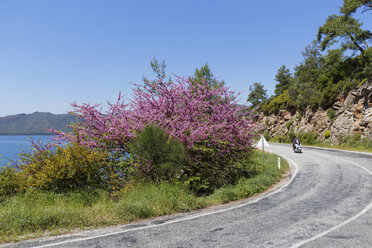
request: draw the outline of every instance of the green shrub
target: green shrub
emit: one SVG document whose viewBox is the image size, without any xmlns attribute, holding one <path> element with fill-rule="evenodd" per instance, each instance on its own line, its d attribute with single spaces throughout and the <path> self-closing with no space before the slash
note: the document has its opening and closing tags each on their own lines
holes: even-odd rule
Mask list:
<svg viewBox="0 0 372 248">
<path fill-rule="evenodd" d="M 335 111 L 331 108 L 330 107 L 327 111 L 327 115 L 330 120 L 333 121 L 335 117 Z"/>
<path fill-rule="evenodd" d="M 140 167 L 141 174 L 155 182 L 167 181 L 178 178 L 185 163 L 185 154 L 183 145 L 161 128 L 155 125 L 149 125 L 140 133 L 131 147 L 131 155 L 133 155 L 133 159 Z"/>
<path fill-rule="evenodd" d="M 329 130 L 327 130 L 324 134 L 325 139 L 328 139 L 329 138 L 331 134 Z"/>
<path fill-rule="evenodd" d="M 277 135 L 279 136 L 275 136 L 275 138 L 278 142 L 282 143 L 286 140 L 286 136 L 285 136 Z"/>
<path fill-rule="evenodd" d="M 198 146 L 194 146 L 192 152 L 199 153 L 199 152 L 203 154 L 203 159 L 197 164 L 192 161 L 188 161 L 187 166 L 184 171 L 182 179 L 187 186 L 194 192 L 199 195 L 207 195 L 212 193 L 216 189 L 224 185 L 235 184 L 242 178 L 247 178 L 254 174 L 255 174 L 255 169 L 252 164 L 250 151 L 244 151 L 239 154 L 235 154 L 232 156 L 227 156 L 223 158 L 216 156 L 220 151 L 221 147 L 229 145 L 221 142 L 220 147 L 217 148 L 199 144 Z"/>
<path fill-rule="evenodd" d="M 334 102 L 334 100 L 338 95 L 340 92 L 340 86 L 337 84 L 329 83 L 326 88 L 322 91 L 321 95 L 320 104 L 323 109 L 326 109 L 332 106 Z"/>
<path fill-rule="evenodd" d="M 301 143 L 306 144 L 307 144 L 311 145 L 316 143 L 316 139 L 317 139 L 316 135 L 311 132 L 304 132 L 306 133 L 299 134 L 298 137 L 301 142 Z"/>
<path fill-rule="evenodd" d="M 277 96 L 271 100 L 268 104 L 264 106 L 264 112 L 269 114 L 276 113 L 280 110 L 283 109 L 285 109 L 288 105 L 289 98 L 288 94 L 288 90 L 285 90 L 282 95 Z"/>
<path fill-rule="evenodd" d="M 266 130 L 263 134 L 264 138 L 268 141 L 270 141 L 271 137 L 269 133 L 268 134 Z"/>
<path fill-rule="evenodd" d="M 287 135 L 288 138 L 286 138 L 290 140 L 288 141 L 291 142 L 291 141 L 296 135 L 292 127 Z"/>
<path fill-rule="evenodd" d="M 286 128 L 289 130 L 293 123 L 293 121 L 291 120 L 286 123 Z"/>
<path fill-rule="evenodd" d="M 347 79 L 345 80 L 341 82 L 339 82 L 343 85 L 342 88 L 342 93 L 346 96 L 350 90 L 351 90 L 357 86 L 358 84 L 357 80 L 353 79 L 354 80 Z"/>
</svg>

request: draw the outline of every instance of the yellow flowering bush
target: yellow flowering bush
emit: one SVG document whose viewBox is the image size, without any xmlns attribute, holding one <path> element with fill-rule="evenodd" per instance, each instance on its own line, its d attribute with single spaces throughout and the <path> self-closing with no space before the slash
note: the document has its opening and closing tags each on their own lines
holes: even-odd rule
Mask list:
<svg viewBox="0 0 372 248">
<path fill-rule="evenodd" d="M 55 149 L 42 149 L 30 154 L 22 154 L 19 166 L 25 178 L 27 187 L 33 187 L 47 190 L 62 191 L 67 191 L 79 189 L 110 188 L 115 190 L 122 181 L 124 173 L 120 172 L 119 164 L 112 162 L 111 154 L 103 149 L 91 148 L 74 143 L 63 146 L 56 146 Z"/>
</svg>

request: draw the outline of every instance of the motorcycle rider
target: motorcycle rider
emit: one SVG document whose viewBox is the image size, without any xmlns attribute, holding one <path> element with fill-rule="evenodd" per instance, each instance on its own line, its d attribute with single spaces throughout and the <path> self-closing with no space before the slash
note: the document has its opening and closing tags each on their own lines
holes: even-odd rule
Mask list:
<svg viewBox="0 0 372 248">
<path fill-rule="evenodd" d="M 297 137 L 295 135 L 292 140 L 292 147 L 294 151 L 295 149 L 295 144 L 301 145 L 301 144 Z"/>
</svg>

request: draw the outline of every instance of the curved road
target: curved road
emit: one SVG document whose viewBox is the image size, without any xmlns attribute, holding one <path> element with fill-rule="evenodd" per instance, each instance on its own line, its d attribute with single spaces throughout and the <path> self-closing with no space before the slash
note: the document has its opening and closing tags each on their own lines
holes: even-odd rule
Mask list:
<svg viewBox="0 0 372 248">
<path fill-rule="evenodd" d="M 372 155 L 359 153 L 335 151 L 305 147 L 303 154 L 294 154 L 289 145 L 270 144 L 269 150 L 282 155 L 291 161 L 291 176 L 269 191 L 259 196 L 239 202 L 186 214 L 182 214 L 160 218 L 135 224 L 97 230 L 52 238 L 39 239 L 15 244 L 14 247 L 214 247 L 346 247 L 372 247 Z"/>
</svg>

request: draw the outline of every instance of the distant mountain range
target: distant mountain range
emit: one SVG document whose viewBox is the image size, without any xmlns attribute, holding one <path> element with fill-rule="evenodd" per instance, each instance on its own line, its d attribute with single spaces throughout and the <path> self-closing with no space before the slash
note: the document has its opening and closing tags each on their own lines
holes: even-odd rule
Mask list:
<svg viewBox="0 0 372 248">
<path fill-rule="evenodd" d="M 31 114 L 25 114 L 9 115 L 4 117 L 0 117 L 0 135 L 34 135 L 51 134 L 47 129 L 53 128 L 59 130 L 66 131 L 70 131 L 71 129 L 65 126 L 72 122 L 76 122 L 76 117 L 70 114 L 60 114 L 58 115 L 47 112 L 35 112 Z"/>
</svg>

